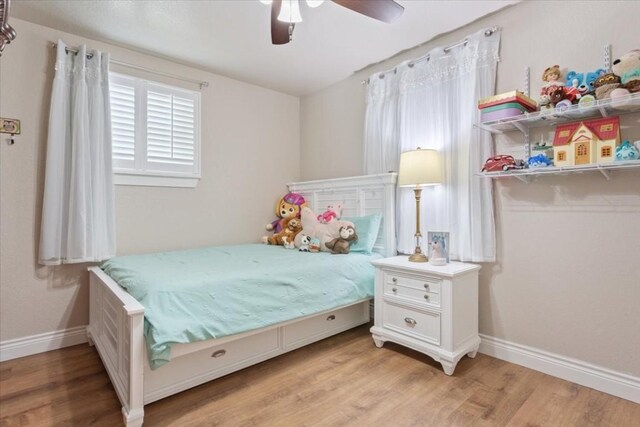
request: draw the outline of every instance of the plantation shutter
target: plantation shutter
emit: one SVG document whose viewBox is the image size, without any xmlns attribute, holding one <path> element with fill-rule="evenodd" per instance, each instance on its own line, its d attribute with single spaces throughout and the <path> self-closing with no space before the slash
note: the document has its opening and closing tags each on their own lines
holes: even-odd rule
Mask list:
<svg viewBox="0 0 640 427">
<path fill-rule="evenodd" d="M 147 91 L 147 153 L 146 157 L 148 168 L 152 170 L 176 170 L 193 171 L 195 164 L 196 142 L 196 99 L 192 93 L 184 92 L 171 88 L 149 83 Z"/>
<path fill-rule="evenodd" d="M 113 76 L 110 81 L 111 122 L 112 124 L 112 146 L 113 162 L 114 168 L 133 168 L 135 160 L 136 109 L 135 108 L 136 100 L 135 79 L 122 76 Z"/>
</svg>

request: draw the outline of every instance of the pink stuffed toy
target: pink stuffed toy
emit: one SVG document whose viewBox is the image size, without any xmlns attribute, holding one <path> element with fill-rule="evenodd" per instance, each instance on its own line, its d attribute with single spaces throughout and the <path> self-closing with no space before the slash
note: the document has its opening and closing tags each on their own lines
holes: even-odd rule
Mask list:
<svg viewBox="0 0 640 427">
<path fill-rule="evenodd" d="M 341 215 L 342 207 L 341 205 L 336 205 L 335 207 L 332 205 L 328 205 L 326 211 L 321 214 L 317 216 L 317 220 L 321 223 L 327 224 L 328 223 L 335 219 L 339 219 Z"/>
</svg>

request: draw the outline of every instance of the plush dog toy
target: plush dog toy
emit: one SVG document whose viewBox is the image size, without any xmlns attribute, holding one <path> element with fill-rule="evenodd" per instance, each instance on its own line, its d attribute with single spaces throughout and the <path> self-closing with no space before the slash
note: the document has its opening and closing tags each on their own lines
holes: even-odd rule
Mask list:
<svg viewBox="0 0 640 427">
<path fill-rule="evenodd" d="M 299 251 L 302 252 L 310 252 L 310 249 L 311 237 L 307 235 L 303 234 L 302 233 L 302 238 L 301 236 Z"/>
<path fill-rule="evenodd" d="M 569 71 L 567 74 L 567 78 L 566 87 L 573 87 L 578 89 L 579 93 L 583 96 L 590 93 L 594 91 L 594 81 L 599 77 L 605 74 L 606 71 L 603 69 L 598 69 L 592 72 L 579 73 L 574 71 Z M 575 99 L 571 101 L 576 102 Z"/>
<path fill-rule="evenodd" d="M 611 98 L 614 99 L 633 93 L 640 92 L 640 48 L 629 52 L 613 62 L 612 69 L 614 74 L 620 77 L 621 82 L 621 86 L 611 92 Z"/>
<path fill-rule="evenodd" d="M 300 219 L 295 217 L 291 217 L 284 220 L 284 228 L 279 232 L 270 237 L 267 237 L 266 243 L 270 245 L 279 245 L 287 247 L 290 247 L 298 233 L 302 232 L 302 227 Z"/>
<path fill-rule="evenodd" d="M 341 226 L 339 232 L 340 237 L 332 240 L 326 243 L 326 247 L 330 249 L 333 254 L 348 254 L 350 251 L 350 244 L 358 240 L 358 238 L 354 227 L 350 226 Z"/>
<path fill-rule="evenodd" d="M 285 219 L 290 218 L 300 218 L 300 211 L 305 205 L 305 200 L 302 195 L 295 193 L 288 193 L 280 199 L 276 205 L 275 212 L 278 218 L 265 226 L 267 231 L 272 231 L 276 234 L 282 231 Z M 269 236 L 262 236 L 262 242 L 267 243 Z"/>
</svg>

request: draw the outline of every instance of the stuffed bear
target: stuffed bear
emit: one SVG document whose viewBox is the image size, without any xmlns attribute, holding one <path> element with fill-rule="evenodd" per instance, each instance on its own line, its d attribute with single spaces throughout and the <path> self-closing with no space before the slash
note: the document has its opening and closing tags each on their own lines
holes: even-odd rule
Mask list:
<svg viewBox="0 0 640 427">
<path fill-rule="evenodd" d="M 621 82 L 620 77 L 612 73 L 607 73 L 597 78 L 594 82 L 595 93 L 596 99 L 600 100 L 609 98 L 613 90 L 619 87 Z"/>
<path fill-rule="evenodd" d="M 336 238 L 326 243 L 326 247 L 330 249 L 332 254 L 348 254 L 350 251 L 350 244 L 358 240 L 358 238 L 354 227 L 350 226 L 341 226 L 339 232 L 339 238 Z"/>
<path fill-rule="evenodd" d="M 620 77 L 621 82 L 621 86 L 611 92 L 611 97 L 612 99 L 621 97 L 633 93 L 640 92 L 640 50 L 636 49 L 629 52 L 613 62 L 612 69 L 614 74 Z"/>
<path fill-rule="evenodd" d="M 566 87 L 574 87 L 578 89 L 580 95 L 585 95 L 593 92 L 594 88 L 594 81 L 599 77 L 605 74 L 605 69 L 598 69 L 592 72 L 580 73 L 573 71 L 569 71 L 566 76 L 567 78 Z"/>
<path fill-rule="evenodd" d="M 296 193 L 288 193 L 280 199 L 276 205 L 275 212 L 278 219 L 266 225 L 266 231 L 272 231 L 276 234 L 282 231 L 285 219 L 294 217 L 296 218 L 300 218 L 300 211 L 306 204 L 303 196 Z M 263 236 L 261 239 L 263 243 L 267 243 L 269 236 Z"/>
<path fill-rule="evenodd" d="M 284 246 L 290 248 L 291 244 L 295 239 L 295 238 L 300 231 L 302 231 L 302 225 L 300 219 L 295 217 L 284 218 L 284 227 L 281 231 L 277 233 L 272 236 L 268 237 L 266 243 L 270 245 L 279 245 Z"/>
</svg>

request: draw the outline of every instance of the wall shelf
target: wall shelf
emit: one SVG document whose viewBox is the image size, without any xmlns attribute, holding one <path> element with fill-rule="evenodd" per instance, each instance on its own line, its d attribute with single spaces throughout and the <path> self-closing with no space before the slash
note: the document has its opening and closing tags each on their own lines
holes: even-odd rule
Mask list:
<svg viewBox="0 0 640 427">
<path fill-rule="evenodd" d="M 512 178 L 516 178 L 524 182 L 529 182 L 531 177 L 547 175 L 563 175 L 579 173 L 594 172 L 599 172 L 608 180 L 612 179 L 610 171 L 615 170 L 640 168 L 640 160 L 632 160 L 630 161 L 624 161 L 602 164 L 593 164 L 576 166 L 554 167 L 545 167 L 493 172 L 482 172 L 475 174 L 481 177 L 488 178 L 502 178 L 507 177 Z"/>
<path fill-rule="evenodd" d="M 552 126 L 562 123 L 601 116 L 602 117 L 607 117 L 611 115 L 621 115 L 640 111 L 640 93 L 634 93 L 618 99 L 614 101 L 610 99 L 596 101 L 587 106 L 573 105 L 561 112 L 552 109 L 534 112 L 499 120 L 477 123 L 478 127 L 495 134 L 500 134 L 505 132 L 518 130 L 524 133 L 528 133 L 527 129 Z"/>
</svg>

